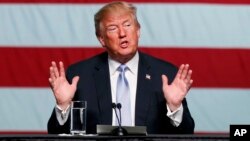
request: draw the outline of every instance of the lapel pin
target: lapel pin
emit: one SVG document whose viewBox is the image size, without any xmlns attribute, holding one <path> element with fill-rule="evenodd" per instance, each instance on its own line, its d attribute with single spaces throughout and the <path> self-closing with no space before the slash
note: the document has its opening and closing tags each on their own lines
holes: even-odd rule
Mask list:
<svg viewBox="0 0 250 141">
<path fill-rule="evenodd" d="M 150 80 L 151 78 L 152 77 L 148 74 L 146 74 L 146 79 Z"/>
</svg>

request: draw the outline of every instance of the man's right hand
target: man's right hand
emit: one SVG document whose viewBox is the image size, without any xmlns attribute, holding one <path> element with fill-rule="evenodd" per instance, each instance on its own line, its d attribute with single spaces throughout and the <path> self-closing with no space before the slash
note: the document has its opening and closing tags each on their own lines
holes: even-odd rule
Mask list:
<svg viewBox="0 0 250 141">
<path fill-rule="evenodd" d="M 60 61 L 59 64 L 59 71 L 56 64 L 53 60 L 51 63 L 50 70 L 50 75 L 49 82 L 56 100 L 57 105 L 63 110 L 64 110 L 68 107 L 72 100 L 76 91 L 77 84 L 79 80 L 79 76 L 75 76 L 72 80 L 72 84 L 69 84 L 69 83 L 66 78 L 65 73 L 63 62 Z"/>
</svg>

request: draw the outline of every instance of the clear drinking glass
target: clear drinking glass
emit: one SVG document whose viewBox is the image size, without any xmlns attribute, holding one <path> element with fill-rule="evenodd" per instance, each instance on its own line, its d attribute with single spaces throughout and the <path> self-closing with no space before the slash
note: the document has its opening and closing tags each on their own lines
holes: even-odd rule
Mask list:
<svg viewBox="0 0 250 141">
<path fill-rule="evenodd" d="M 87 106 L 87 102 L 85 101 L 72 101 L 71 106 L 71 114 L 70 131 L 72 135 L 85 135 L 86 133 L 86 120 L 87 112 L 86 114 Z"/>
</svg>

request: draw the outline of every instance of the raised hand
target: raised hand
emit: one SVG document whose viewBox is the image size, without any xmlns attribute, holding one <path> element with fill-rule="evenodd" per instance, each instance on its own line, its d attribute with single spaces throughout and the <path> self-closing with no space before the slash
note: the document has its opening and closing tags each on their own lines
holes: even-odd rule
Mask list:
<svg viewBox="0 0 250 141">
<path fill-rule="evenodd" d="M 164 96 L 171 111 L 175 111 L 181 105 L 183 100 L 187 94 L 187 93 L 191 86 L 193 82 L 192 78 L 191 80 L 192 71 L 193 70 L 189 69 L 189 65 L 187 63 L 186 65 L 182 64 L 179 69 L 176 76 L 173 81 L 169 86 L 168 81 L 168 79 L 166 75 L 162 75 L 162 77 L 163 87 L 162 85 Z"/>
<path fill-rule="evenodd" d="M 50 71 L 50 75 L 49 82 L 54 95 L 58 106 L 64 110 L 65 109 L 66 109 L 72 100 L 76 91 L 76 87 L 79 80 L 79 76 L 75 76 L 72 81 L 72 85 L 71 83 L 70 85 L 66 78 L 65 73 L 63 62 L 59 62 L 59 71 L 55 62 L 53 60 L 49 69 Z"/>
</svg>

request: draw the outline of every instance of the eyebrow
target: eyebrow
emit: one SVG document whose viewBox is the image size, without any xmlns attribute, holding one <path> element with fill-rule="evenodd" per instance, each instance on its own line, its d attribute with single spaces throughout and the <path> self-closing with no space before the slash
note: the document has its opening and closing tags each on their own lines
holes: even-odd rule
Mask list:
<svg viewBox="0 0 250 141">
<path fill-rule="evenodd" d="M 127 22 L 131 22 L 132 20 L 128 18 L 129 19 L 127 19 L 121 23 L 123 24 Z M 112 26 L 116 26 L 116 24 L 112 23 L 106 26 L 107 27 Z"/>
</svg>

